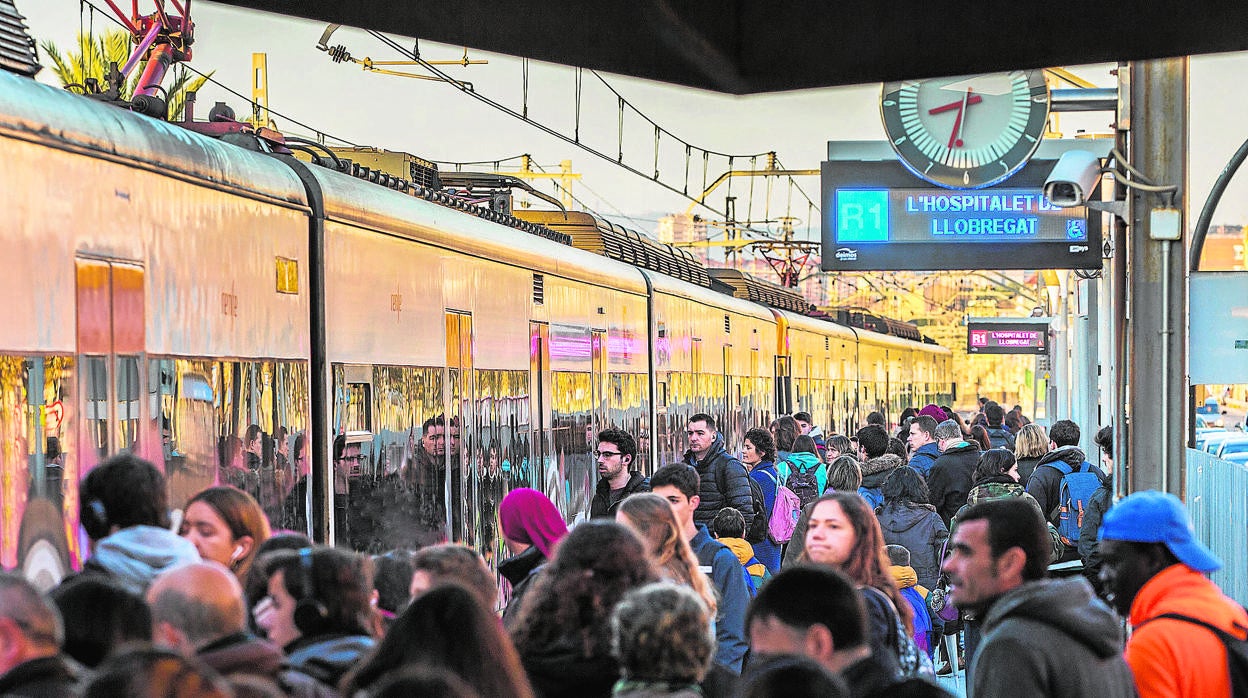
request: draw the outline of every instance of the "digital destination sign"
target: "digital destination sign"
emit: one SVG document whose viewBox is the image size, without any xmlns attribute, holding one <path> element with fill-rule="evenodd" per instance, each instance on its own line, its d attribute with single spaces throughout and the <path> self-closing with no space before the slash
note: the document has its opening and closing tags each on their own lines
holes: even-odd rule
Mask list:
<svg viewBox="0 0 1248 698">
<path fill-rule="evenodd" d="M 918 180 L 897 161 L 867 162 L 839 161 L 823 162 L 823 246 L 822 269 L 827 270 L 1096 269 L 1101 267 L 1100 214 L 1083 207 L 1059 208 L 1043 197 L 1043 180 L 1054 161 L 1034 160 L 1004 185 L 978 190 L 941 189 Z"/>
<path fill-rule="evenodd" d="M 1034 319 L 1030 318 L 1012 319 L 997 318 L 990 320 L 968 320 L 968 339 L 967 354 L 1048 354 L 1048 333 L 1049 327 L 1047 318 Z"/>
</svg>

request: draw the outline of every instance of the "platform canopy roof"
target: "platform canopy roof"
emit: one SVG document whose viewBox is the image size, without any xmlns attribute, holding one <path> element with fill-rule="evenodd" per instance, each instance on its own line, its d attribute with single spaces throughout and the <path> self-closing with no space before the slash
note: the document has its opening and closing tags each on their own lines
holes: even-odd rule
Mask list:
<svg viewBox="0 0 1248 698">
<path fill-rule="evenodd" d="M 1232 0 L 1174 3 L 1155 0 L 1090 0 L 1075 3 L 975 0 L 271 0 L 221 0 L 226 4 L 336 23 L 421 39 L 733 94 L 748 94 L 924 77 L 1186 55 L 1248 49 L 1248 1 Z"/>
</svg>

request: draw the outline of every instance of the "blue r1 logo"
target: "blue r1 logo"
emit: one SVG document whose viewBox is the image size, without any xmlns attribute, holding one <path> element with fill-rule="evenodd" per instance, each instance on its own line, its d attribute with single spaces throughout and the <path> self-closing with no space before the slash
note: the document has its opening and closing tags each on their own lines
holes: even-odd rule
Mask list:
<svg viewBox="0 0 1248 698">
<path fill-rule="evenodd" d="M 838 243 L 853 242 L 887 242 L 889 226 L 888 213 L 888 190 L 837 190 L 836 195 L 836 239 Z"/>
</svg>

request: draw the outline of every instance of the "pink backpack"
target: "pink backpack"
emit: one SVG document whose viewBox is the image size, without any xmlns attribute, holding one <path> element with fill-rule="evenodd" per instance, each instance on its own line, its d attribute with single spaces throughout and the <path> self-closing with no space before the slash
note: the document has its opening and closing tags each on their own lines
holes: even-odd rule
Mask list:
<svg viewBox="0 0 1248 698">
<path fill-rule="evenodd" d="M 801 502 L 797 495 L 785 485 L 778 483 L 777 478 L 768 471 L 764 471 L 773 481 L 776 486 L 776 494 L 772 511 L 768 524 L 768 534 L 773 543 L 782 544 L 790 541 L 795 531 L 797 522 L 800 516 L 802 507 Z"/>
</svg>

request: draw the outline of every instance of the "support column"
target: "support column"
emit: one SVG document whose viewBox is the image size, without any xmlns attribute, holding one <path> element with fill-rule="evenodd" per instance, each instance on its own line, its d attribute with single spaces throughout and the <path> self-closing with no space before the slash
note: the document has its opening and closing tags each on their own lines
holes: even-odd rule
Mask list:
<svg viewBox="0 0 1248 698">
<path fill-rule="evenodd" d="M 1129 196 L 1131 216 L 1127 310 L 1130 318 L 1127 330 L 1130 364 L 1126 370 L 1129 383 L 1127 432 L 1130 481 L 1128 490 L 1158 489 L 1182 496 L 1184 468 L 1184 425 L 1186 421 L 1186 231 L 1188 96 L 1188 58 L 1131 62 L 1130 67 L 1130 162 L 1155 183 L 1179 186 L 1173 205 L 1180 210 L 1181 241 L 1156 240 L 1150 225 L 1150 211 L 1169 204 L 1168 196 L 1132 190 Z"/>
</svg>

